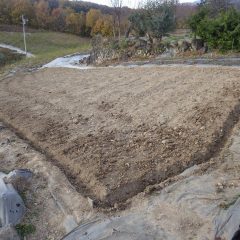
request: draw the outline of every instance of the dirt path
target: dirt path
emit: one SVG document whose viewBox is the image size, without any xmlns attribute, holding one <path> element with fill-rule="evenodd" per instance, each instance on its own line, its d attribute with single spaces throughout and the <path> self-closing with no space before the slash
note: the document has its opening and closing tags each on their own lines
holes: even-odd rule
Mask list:
<svg viewBox="0 0 240 240">
<path fill-rule="evenodd" d="M 111 206 L 127 199 L 140 192 L 149 185 L 157 183 L 181 172 L 189 166 L 209 160 L 223 145 L 227 136 L 238 119 L 240 110 L 239 98 L 240 94 L 240 69 L 225 67 L 213 67 L 209 68 L 182 66 L 180 67 L 106 68 L 86 70 L 58 69 L 47 69 L 27 75 L 6 79 L 0 83 L 0 117 L 4 122 L 9 124 L 22 136 L 30 140 L 32 144 L 46 154 L 49 161 L 52 161 L 64 171 L 68 178 L 80 192 L 94 199 L 95 203 L 105 206 Z"/>
</svg>

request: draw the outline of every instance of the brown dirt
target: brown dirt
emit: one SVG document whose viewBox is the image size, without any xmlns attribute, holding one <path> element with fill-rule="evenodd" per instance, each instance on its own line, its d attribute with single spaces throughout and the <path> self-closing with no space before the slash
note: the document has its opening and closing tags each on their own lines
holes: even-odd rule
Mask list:
<svg viewBox="0 0 240 240">
<path fill-rule="evenodd" d="M 51 162 L 46 161 L 45 156 L 32 148 L 28 143 L 16 136 L 16 135 L 0 122 L 0 172 L 8 173 L 15 169 L 27 168 L 33 172 L 33 177 L 29 183 L 29 184 L 22 185 L 17 189 L 24 201 L 26 208 L 26 213 L 21 222 L 22 225 L 30 224 L 36 227 L 34 234 L 29 235 L 24 239 L 31 240 L 59 240 L 67 233 L 66 224 L 67 220 L 70 217 L 78 224 L 88 220 L 95 216 L 92 208 L 89 204 L 87 200 L 82 197 L 79 193 L 75 191 L 71 184 L 67 180 L 63 173 L 60 172 L 58 168 L 52 165 Z"/>
<path fill-rule="evenodd" d="M 39 149 L 60 167 L 78 190 L 94 199 L 96 203 L 108 206 L 125 200 L 141 191 L 149 185 L 157 183 L 169 177 L 179 173 L 188 167 L 208 160 L 222 147 L 228 135 L 238 118 L 240 110 L 240 69 L 225 67 L 207 67 L 180 66 L 178 67 L 106 68 L 87 70 L 57 69 L 46 69 L 38 72 L 6 79 L 0 83 L 0 118 L 14 128 L 21 135 L 31 141 L 32 145 Z"/>
</svg>

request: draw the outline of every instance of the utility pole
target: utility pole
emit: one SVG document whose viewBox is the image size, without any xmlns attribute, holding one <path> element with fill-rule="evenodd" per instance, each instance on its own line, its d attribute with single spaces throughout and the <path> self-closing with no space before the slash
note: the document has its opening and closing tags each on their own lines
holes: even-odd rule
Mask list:
<svg viewBox="0 0 240 240">
<path fill-rule="evenodd" d="M 25 26 L 27 22 L 27 19 L 24 18 L 24 15 L 22 15 L 22 19 L 23 31 L 24 45 L 25 49 L 25 54 L 27 57 L 27 52 L 26 39 Z"/>
</svg>

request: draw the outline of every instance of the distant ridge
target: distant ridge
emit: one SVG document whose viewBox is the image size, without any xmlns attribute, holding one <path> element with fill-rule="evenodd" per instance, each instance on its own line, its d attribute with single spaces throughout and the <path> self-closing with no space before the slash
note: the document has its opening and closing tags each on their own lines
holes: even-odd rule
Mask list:
<svg viewBox="0 0 240 240">
<path fill-rule="evenodd" d="M 102 13 L 107 14 L 113 14 L 113 8 L 109 6 L 95 3 L 84 1 L 78 0 L 80 1 L 71 1 L 65 2 L 64 6 L 70 6 L 77 12 L 87 12 L 91 9 L 97 9 L 101 10 Z M 131 8 L 127 7 L 123 7 L 124 10 L 125 8 L 125 11 L 131 11 Z"/>
</svg>

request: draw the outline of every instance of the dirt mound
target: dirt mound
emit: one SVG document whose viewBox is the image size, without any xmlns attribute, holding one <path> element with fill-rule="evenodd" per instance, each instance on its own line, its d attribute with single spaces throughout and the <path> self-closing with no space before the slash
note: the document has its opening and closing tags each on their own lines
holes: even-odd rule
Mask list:
<svg viewBox="0 0 240 240">
<path fill-rule="evenodd" d="M 224 143 L 227 136 L 238 119 L 240 108 L 239 99 L 240 95 L 239 70 L 235 68 L 221 67 L 214 67 L 210 68 L 181 66 L 181 67 L 103 68 L 90 70 L 48 69 L 24 76 L 20 76 L 0 82 L 0 118 L 15 128 L 17 132 L 29 140 L 37 148 L 43 152 L 62 169 L 69 179 L 79 191 L 94 199 L 96 204 L 109 205 L 125 200 L 141 191 L 147 186 L 161 181 L 182 171 L 192 165 L 206 161 L 215 154 Z"/>
</svg>

